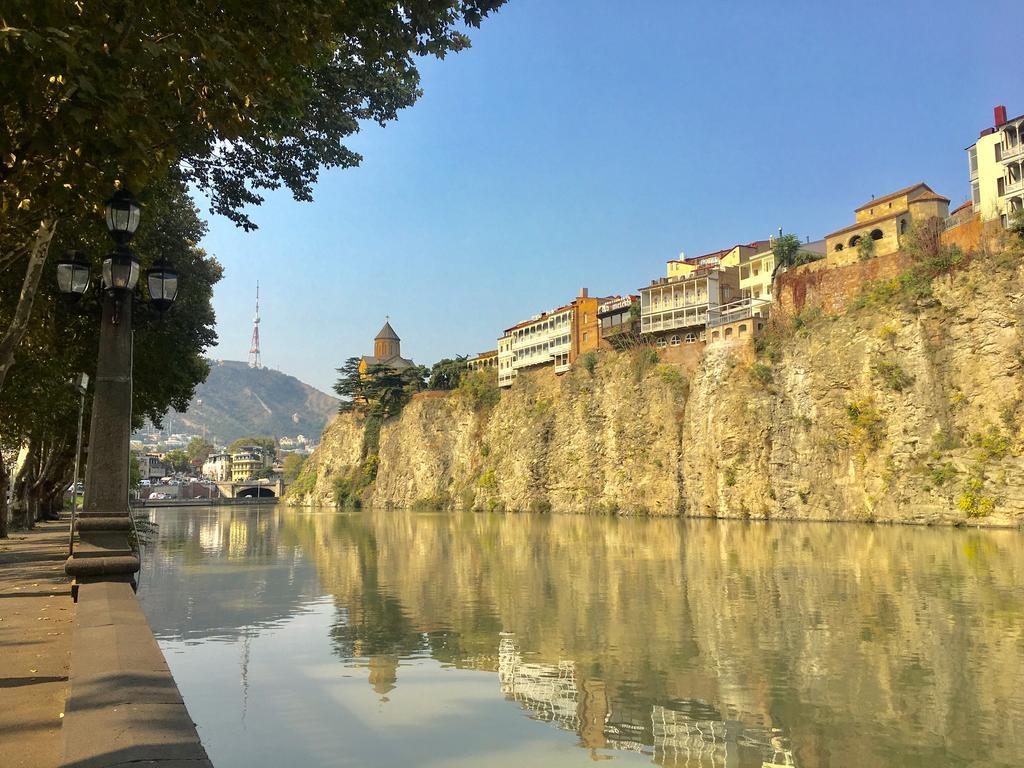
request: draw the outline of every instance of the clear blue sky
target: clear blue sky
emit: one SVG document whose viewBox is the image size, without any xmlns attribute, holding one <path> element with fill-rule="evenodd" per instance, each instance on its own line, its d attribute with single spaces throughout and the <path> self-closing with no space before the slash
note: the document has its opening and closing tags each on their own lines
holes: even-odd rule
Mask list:
<svg viewBox="0 0 1024 768">
<path fill-rule="evenodd" d="M 816 239 L 851 222 L 854 208 L 867 199 L 922 180 L 957 204 L 969 196 L 965 149 L 992 120 L 992 106 L 1004 103 L 1012 115 L 1024 112 L 1024 74 L 1021 57 L 1024 4 L 1013 2 L 891 2 L 877 3 L 653 2 L 513 0 L 473 35 L 473 49 L 441 61 L 422 62 L 423 99 L 384 129 L 369 125 L 350 144 L 365 156 L 361 168 L 323 172 L 312 203 L 295 203 L 287 193 L 273 194 L 253 215 L 261 229 L 248 234 L 213 216 L 204 246 L 226 266 L 215 296 L 220 342 L 212 357 L 244 360 L 248 351 L 255 284 L 260 279 L 264 363 L 328 391 L 344 358 L 372 352 L 372 339 L 389 313 L 406 356 L 428 365 L 441 357 L 493 349 L 502 328 L 571 299 L 582 285 L 601 295 L 629 292 L 664 273 L 664 262 L 682 251 L 694 255 L 769 235 L 779 228 Z"/>
</svg>

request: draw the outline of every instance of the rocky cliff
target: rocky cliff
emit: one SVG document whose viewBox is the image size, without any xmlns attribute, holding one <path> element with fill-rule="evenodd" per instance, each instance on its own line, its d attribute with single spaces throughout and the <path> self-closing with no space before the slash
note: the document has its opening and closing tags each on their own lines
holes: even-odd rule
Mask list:
<svg viewBox="0 0 1024 768">
<path fill-rule="evenodd" d="M 354 499 L 378 507 L 446 506 L 484 510 L 624 513 L 734 517 L 1004 524 L 1024 521 L 1024 462 L 1020 459 L 1024 354 L 1019 321 L 1024 304 L 1020 255 L 1017 250 L 914 266 L 894 278 L 861 284 L 835 315 L 835 302 L 804 301 L 798 313 L 779 313 L 771 331 L 756 342 L 711 344 L 692 373 L 656 360 L 652 349 L 600 353 L 594 362 L 556 378 L 549 370 L 522 377 L 491 406 L 467 391 L 419 396 L 368 440 L 365 422 L 351 414 L 337 416 L 289 497 L 293 504 L 327 504 Z"/>
</svg>

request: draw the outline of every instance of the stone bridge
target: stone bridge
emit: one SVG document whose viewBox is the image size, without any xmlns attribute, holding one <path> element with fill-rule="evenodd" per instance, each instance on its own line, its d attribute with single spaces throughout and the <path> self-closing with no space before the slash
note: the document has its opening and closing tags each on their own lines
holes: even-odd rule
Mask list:
<svg viewBox="0 0 1024 768">
<path fill-rule="evenodd" d="M 220 482 L 216 483 L 222 498 L 278 498 L 283 495 L 285 488 L 283 480 L 279 479 L 272 482 L 245 481 L 233 482 Z"/>
</svg>

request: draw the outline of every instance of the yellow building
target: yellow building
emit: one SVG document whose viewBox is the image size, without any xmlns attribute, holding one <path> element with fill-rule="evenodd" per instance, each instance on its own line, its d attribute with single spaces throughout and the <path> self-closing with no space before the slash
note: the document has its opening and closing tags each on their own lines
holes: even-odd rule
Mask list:
<svg viewBox="0 0 1024 768">
<path fill-rule="evenodd" d="M 244 446 L 230 456 L 230 468 L 232 482 L 238 482 L 253 479 L 263 470 L 272 467 L 273 457 L 260 446 Z"/>
<path fill-rule="evenodd" d="M 864 237 L 874 241 L 874 255 L 879 256 L 895 252 L 900 249 L 902 237 L 908 233 L 914 224 L 933 218 L 946 219 L 948 214 L 949 199 L 936 193 L 924 183 L 918 183 L 870 201 L 857 208 L 855 212 L 855 223 L 826 236 L 825 243 L 827 258 L 837 265 L 854 262 L 859 259 L 858 245 Z"/>
<path fill-rule="evenodd" d="M 762 252 L 771 245 L 769 240 L 761 240 L 745 244 L 738 244 L 731 247 L 696 257 L 688 258 L 681 254 L 681 258 L 673 260 L 667 262 L 667 275 L 668 279 L 683 277 L 691 274 L 697 270 L 709 268 L 717 268 L 726 269 L 732 267 L 737 267 L 754 255 Z"/>
<path fill-rule="evenodd" d="M 1024 114 L 1008 120 L 1005 106 L 996 106 L 994 112 L 994 126 L 983 130 L 978 140 L 967 149 L 968 155 L 973 209 L 984 221 L 999 220 L 1005 228 L 1015 212 L 1024 210 Z"/>
<path fill-rule="evenodd" d="M 466 363 L 468 369 L 475 372 L 480 371 L 494 369 L 498 367 L 498 349 L 480 353 L 476 356 L 467 360 Z"/>
</svg>

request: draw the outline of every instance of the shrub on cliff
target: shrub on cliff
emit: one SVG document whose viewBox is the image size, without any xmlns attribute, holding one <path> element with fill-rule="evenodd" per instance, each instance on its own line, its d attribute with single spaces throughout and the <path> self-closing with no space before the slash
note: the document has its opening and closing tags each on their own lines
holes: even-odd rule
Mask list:
<svg viewBox="0 0 1024 768">
<path fill-rule="evenodd" d="M 455 391 L 455 397 L 466 404 L 474 411 L 480 411 L 497 405 L 501 395 L 496 373 L 493 369 L 469 372 L 464 375 Z"/>
<path fill-rule="evenodd" d="M 872 364 L 872 370 L 877 374 L 888 387 L 898 392 L 901 392 L 908 388 L 913 383 L 914 378 L 903 370 L 901 366 L 896 362 L 884 360 L 878 360 Z"/>
</svg>

